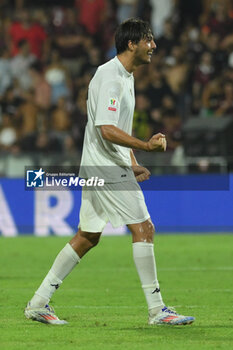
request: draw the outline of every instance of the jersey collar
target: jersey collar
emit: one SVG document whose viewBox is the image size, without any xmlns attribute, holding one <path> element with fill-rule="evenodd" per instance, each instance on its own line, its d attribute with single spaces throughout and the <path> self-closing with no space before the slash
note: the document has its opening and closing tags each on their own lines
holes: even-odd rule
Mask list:
<svg viewBox="0 0 233 350">
<path fill-rule="evenodd" d="M 133 73 L 129 73 L 125 68 L 116 55 L 113 60 L 114 60 L 117 65 L 120 69 L 121 72 L 127 77 L 132 77 L 133 75 Z"/>
</svg>

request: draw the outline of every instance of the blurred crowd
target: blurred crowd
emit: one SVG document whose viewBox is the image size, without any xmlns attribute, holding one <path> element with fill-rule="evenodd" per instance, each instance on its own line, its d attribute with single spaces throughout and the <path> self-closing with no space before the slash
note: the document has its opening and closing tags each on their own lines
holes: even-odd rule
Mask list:
<svg viewBox="0 0 233 350">
<path fill-rule="evenodd" d="M 68 154 L 81 150 L 86 119 L 86 101 L 88 84 L 98 66 L 115 56 L 114 35 L 117 24 L 130 17 L 139 17 L 151 22 L 157 47 L 152 59 L 152 64 L 143 66 L 135 72 L 136 103 L 133 129 L 136 137 L 148 139 L 153 133 L 162 132 L 168 137 L 168 150 L 173 150 L 182 143 L 182 126 L 189 116 L 200 116 L 208 118 L 221 118 L 227 115 L 233 116 L 233 5 L 231 0 L 70 0 L 62 1 L 0 0 L 0 151 L 15 154 L 22 152 L 59 153 Z"/>
</svg>

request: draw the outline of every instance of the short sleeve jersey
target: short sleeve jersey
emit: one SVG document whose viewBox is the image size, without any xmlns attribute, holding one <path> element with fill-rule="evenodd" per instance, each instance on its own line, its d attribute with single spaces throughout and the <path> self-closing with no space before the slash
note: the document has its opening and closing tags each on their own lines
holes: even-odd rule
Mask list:
<svg viewBox="0 0 233 350">
<path fill-rule="evenodd" d="M 100 127 L 102 125 L 113 125 L 131 135 L 135 103 L 134 88 L 134 79 L 133 74 L 128 72 L 116 56 L 116 57 L 98 68 L 89 85 L 87 105 L 88 121 L 86 126 L 81 164 L 82 169 L 87 166 L 96 167 L 113 167 L 113 169 L 119 168 L 123 169 L 131 166 L 130 149 L 110 142 L 103 139 Z M 115 182 L 129 179 L 129 177 L 133 177 L 133 173 L 130 168 L 126 175 L 117 175 L 118 172 L 112 171 L 108 174 L 105 173 L 106 178 Z M 81 172 L 80 176 L 86 175 Z"/>
</svg>

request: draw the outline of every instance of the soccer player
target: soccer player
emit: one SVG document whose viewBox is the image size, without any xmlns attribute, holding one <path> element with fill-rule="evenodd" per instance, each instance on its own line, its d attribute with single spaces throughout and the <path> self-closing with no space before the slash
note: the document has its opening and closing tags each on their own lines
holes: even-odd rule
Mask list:
<svg viewBox="0 0 233 350">
<path fill-rule="evenodd" d="M 148 306 L 149 318 L 148 323 L 152 325 L 161 324 L 179 325 L 193 323 L 194 317 L 180 315 L 173 310 L 165 306 L 160 291 L 157 275 L 153 243 L 154 227 L 147 209 L 142 192 L 137 182 L 143 181 L 149 178 L 150 173 L 146 168 L 139 166 L 134 156 L 132 149 L 137 149 L 150 152 L 166 150 L 166 136 L 160 133 L 152 136 L 149 141 L 143 141 L 131 136 L 135 100 L 134 95 L 134 80 L 133 73 L 140 65 L 150 63 L 152 54 L 156 47 L 149 24 L 141 20 L 132 18 L 122 23 L 117 29 L 115 37 L 117 56 L 108 62 L 99 67 L 89 86 L 87 106 L 88 112 L 88 122 L 86 127 L 81 165 L 81 177 L 88 177 L 94 169 L 98 171 L 104 168 L 105 191 L 95 189 L 88 191 L 84 189 L 82 193 L 79 228 L 77 233 L 58 255 L 45 278 L 25 309 L 25 316 L 29 319 L 51 324 L 66 324 L 66 320 L 60 320 L 55 314 L 54 310 L 48 304 L 53 294 L 59 287 L 65 278 L 80 261 L 85 254 L 98 243 L 102 232 L 107 222 L 110 221 L 114 227 L 126 224 L 132 234 L 134 260 Z"/>
</svg>

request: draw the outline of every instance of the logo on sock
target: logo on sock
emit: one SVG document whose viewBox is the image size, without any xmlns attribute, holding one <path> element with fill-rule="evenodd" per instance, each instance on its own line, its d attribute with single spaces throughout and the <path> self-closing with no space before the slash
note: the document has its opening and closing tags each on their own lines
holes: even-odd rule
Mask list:
<svg viewBox="0 0 233 350">
<path fill-rule="evenodd" d="M 160 292 L 160 288 L 156 288 L 152 293 L 153 294 L 157 292 L 158 294 Z"/>
<path fill-rule="evenodd" d="M 58 289 L 59 288 L 59 284 L 50 284 L 50 285 L 55 287 L 55 289 Z"/>
</svg>

